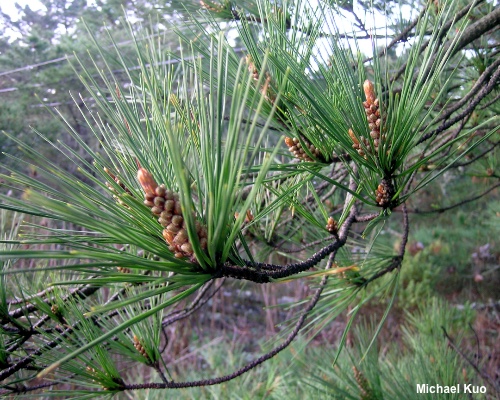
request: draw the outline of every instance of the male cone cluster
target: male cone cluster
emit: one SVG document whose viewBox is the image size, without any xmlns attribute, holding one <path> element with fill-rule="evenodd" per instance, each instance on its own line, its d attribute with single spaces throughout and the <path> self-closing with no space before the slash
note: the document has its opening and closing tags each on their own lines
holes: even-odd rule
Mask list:
<svg viewBox="0 0 500 400">
<path fill-rule="evenodd" d="M 370 136 L 373 140 L 375 152 L 377 152 L 380 144 L 381 135 L 380 128 L 382 122 L 379 107 L 379 99 L 375 97 L 374 86 L 372 82 L 368 80 L 366 80 L 363 85 L 363 87 L 365 94 L 366 100 L 363 104 L 367 118 L 369 126 L 370 132 Z"/>
<path fill-rule="evenodd" d="M 376 202 L 382 207 L 386 208 L 390 205 L 391 199 L 394 194 L 394 188 L 390 180 L 383 179 L 379 185 L 375 192 Z"/>
<path fill-rule="evenodd" d="M 285 142 L 288 147 L 290 152 L 297 158 L 306 161 L 311 162 L 316 161 L 310 157 L 306 152 L 303 147 L 298 138 L 285 137 Z M 305 140 L 304 143 L 308 146 L 309 152 L 317 158 L 321 158 L 321 154 L 319 150 L 313 144 L 307 143 Z"/>
<path fill-rule="evenodd" d="M 144 357 L 148 360 L 150 360 L 148 355 L 147 354 L 146 350 L 141 343 L 139 339 L 135 334 L 133 337 L 133 344 L 136 350 Z"/>
<path fill-rule="evenodd" d="M 192 245 L 189 240 L 188 234 L 178 194 L 166 189 L 165 185 L 158 185 L 150 173 L 145 168 L 139 168 L 137 175 L 139 181 L 145 193 L 145 197 L 144 204 L 151 208 L 152 213 L 158 217 L 158 221 L 164 228 L 162 235 L 169 246 L 169 248 L 177 258 L 188 257 L 193 261 L 196 261 Z M 197 221 L 195 226 L 201 248 L 206 250 L 207 242 L 207 235 L 206 228 Z"/>
<path fill-rule="evenodd" d="M 363 103 L 370 131 L 370 136 L 373 142 L 373 147 L 376 154 L 378 152 L 381 141 L 385 136 L 381 134 L 381 128 L 382 120 L 379 105 L 379 100 L 375 94 L 373 82 L 366 80 L 363 85 L 363 87 L 366 99 Z M 353 143 L 352 147 L 363 157 L 366 159 L 365 151 L 370 151 L 370 141 L 367 137 L 361 136 L 357 137 L 354 133 L 352 129 L 349 129 L 348 133 Z"/>
</svg>

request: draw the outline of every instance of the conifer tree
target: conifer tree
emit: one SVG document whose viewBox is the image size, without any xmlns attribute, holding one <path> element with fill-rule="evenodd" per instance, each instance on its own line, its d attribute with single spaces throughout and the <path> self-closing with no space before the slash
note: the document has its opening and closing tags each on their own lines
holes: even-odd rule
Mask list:
<svg viewBox="0 0 500 400">
<path fill-rule="evenodd" d="M 254 2 L 203 1 L 149 30 L 128 30 L 136 54 L 125 54 L 116 44 L 111 26 L 107 43 L 102 35 L 93 35 L 92 53 L 69 60 L 88 97 L 71 94 L 94 146 L 63 113 L 58 113 L 76 146 L 50 140 L 58 155 L 52 158 L 6 130 L 6 134 L 24 153 L 14 161 L 27 164 L 36 174 L 5 165 L 4 185 L 10 192 L 0 194 L 3 209 L 24 214 L 24 221 L 13 224 L 2 239 L 0 310 L 2 322 L 0 353 L 2 395 L 48 390 L 68 396 L 102 396 L 143 389 L 172 389 L 221 384 L 254 370 L 287 347 L 301 332 L 319 329 L 350 307 L 349 320 L 339 346 L 343 345 L 358 311 L 375 296 L 385 291 L 390 301 L 376 330 L 380 330 L 398 292 L 399 277 L 410 228 L 409 203 L 418 192 L 447 172 L 482 162 L 488 187 L 478 193 L 465 193 L 459 204 L 471 201 L 497 188 L 499 175 L 491 158 L 498 146 L 498 42 L 489 34 L 499 26 L 500 11 L 487 2 L 465 3 L 459 0 L 425 2 L 408 21 L 389 20 L 382 30 L 368 23 L 384 14 L 384 8 L 365 5 L 366 18 L 358 16 L 350 3 L 258 0 Z M 299 303 L 286 333 L 270 351 L 225 374 L 192 381 L 171 378 L 163 360 L 164 328 L 190 317 L 229 281 L 277 284 L 294 278 L 314 287 L 314 294 Z M 399 220 L 400 240 L 394 251 L 378 245 L 379 233 L 388 220 Z M 131 381 L 122 366 L 142 365 L 154 370 L 159 380 Z M 376 393 L 362 370 L 352 370 L 363 399 Z M 353 24 L 343 28 L 338 19 L 350 14 Z M 73 172 L 61 167 L 61 160 L 75 165 Z M 169 37 L 174 31 L 180 43 L 172 47 Z M 370 44 L 368 53 L 360 48 L 362 39 Z M 280 263 L 273 261 L 276 254 L 285 255 Z M 242 47 L 232 46 L 236 35 Z M 442 204 L 443 211 L 457 204 Z M 65 391 L 69 384 L 78 390 Z"/>
</svg>

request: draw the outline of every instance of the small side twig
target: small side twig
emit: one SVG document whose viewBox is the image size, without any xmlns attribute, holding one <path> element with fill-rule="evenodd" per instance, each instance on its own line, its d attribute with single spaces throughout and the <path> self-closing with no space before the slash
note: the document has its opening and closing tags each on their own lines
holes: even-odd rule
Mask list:
<svg viewBox="0 0 500 400">
<path fill-rule="evenodd" d="M 413 21 L 398 35 L 385 47 L 378 53 L 378 57 L 382 57 L 388 53 L 386 52 L 398 43 L 402 41 L 406 41 L 411 32 L 415 27 L 420 19 L 424 14 L 426 10 L 425 6 L 414 21 Z M 369 61 L 373 60 L 373 57 L 369 57 L 365 59 L 364 58 L 363 63 L 369 62 Z"/>
<path fill-rule="evenodd" d="M 474 7 L 476 7 L 485 0 L 479 0 L 474 3 L 469 4 L 462 9 L 452 18 L 444 24 L 441 30 L 443 33 L 442 35 L 449 31 L 454 23 L 456 23 L 468 14 L 470 10 Z M 391 79 L 391 83 L 394 82 L 403 74 L 407 67 L 407 63 L 406 61 L 394 75 Z M 419 50 L 420 54 L 426 49 L 430 42 L 428 39 L 421 47 Z"/>
<path fill-rule="evenodd" d="M 422 214 L 441 213 L 455 208 L 477 200 L 483 197 L 500 186 L 500 183 L 497 183 L 485 191 L 477 195 L 467 199 L 461 201 L 450 206 L 440 208 L 432 210 L 422 210 L 416 209 L 408 211 L 415 214 Z"/>
<path fill-rule="evenodd" d="M 161 369 L 158 362 L 157 362 L 150 366 L 158 373 L 158 374 L 163 383 L 167 384 L 171 383 L 169 381 Z"/>
<path fill-rule="evenodd" d="M 398 255 L 393 258 L 389 266 L 378 272 L 365 281 L 365 285 L 376 280 L 390 272 L 401 267 L 402 262 L 404 258 L 405 250 L 409 235 L 409 224 L 408 211 L 405 202 L 402 206 L 403 214 L 403 230 L 401 242 L 399 248 Z"/>
<path fill-rule="evenodd" d="M 226 279 L 221 279 L 215 288 L 208 296 L 204 297 L 209 289 L 212 285 L 214 281 L 213 280 L 209 282 L 202 288 L 200 292 L 190 305 L 182 310 L 177 311 L 172 313 L 164 318 L 162 322 L 162 326 L 165 327 L 170 325 L 178 321 L 187 317 L 195 312 L 209 301 L 220 289 L 223 285 Z"/>
</svg>

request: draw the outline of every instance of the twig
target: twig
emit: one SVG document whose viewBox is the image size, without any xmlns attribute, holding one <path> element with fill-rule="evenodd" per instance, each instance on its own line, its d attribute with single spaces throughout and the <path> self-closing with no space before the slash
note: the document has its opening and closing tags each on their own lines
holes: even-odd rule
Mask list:
<svg viewBox="0 0 500 400">
<path fill-rule="evenodd" d="M 18 371 L 26 367 L 34 361 L 35 357 L 41 355 L 45 351 L 56 347 L 62 340 L 65 337 L 73 331 L 74 327 L 70 327 L 61 333 L 61 336 L 39 348 L 30 355 L 25 357 L 9 367 L 1 371 L 0 372 L 0 382 Z"/>
<path fill-rule="evenodd" d="M 364 32 L 366 36 L 370 36 L 370 34 L 367 29 L 365 25 L 362 20 L 358 17 L 357 13 L 355 12 L 353 8 L 350 8 L 348 11 L 351 13 L 356 21 L 356 25 Z"/>
<path fill-rule="evenodd" d="M 70 297 L 76 297 L 85 298 L 91 295 L 101 288 L 98 286 L 94 286 L 88 285 L 84 287 L 76 290 L 69 294 L 64 300 Z M 24 307 L 20 307 L 9 314 L 10 318 L 16 319 L 24 316 L 27 314 L 38 310 L 38 306 L 31 304 Z M 45 299 L 44 302 L 48 304 L 49 302 L 54 300 L 51 298 L 49 299 Z"/>
<path fill-rule="evenodd" d="M 51 287 L 47 289 L 39 292 L 33 295 L 25 297 L 26 298 L 14 299 L 8 300 L 7 302 L 10 306 L 15 305 L 26 303 L 26 302 L 35 298 L 40 298 L 45 296 L 49 293 L 55 289 L 55 287 Z"/>
<path fill-rule="evenodd" d="M 47 314 L 45 316 L 39 319 L 32 327 L 28 332 L 21 334 L 21 339 L 15 342 L 13 345 L 6 349 L 6 354 L 10 354 L 15 351 L 20 347 L 34 335 L 32 334 L 38 333 L 37 329 L 44 325 L 50 318 Z"/>
<path fill-rule="evenodd" d="M 468 14 L 471 8 L 476 7 L 485 0 L 479 0 L 476 2 L 470 4 L 466 6 L 461 10 L 451 19 L 444 24 L 441 30 L 442 33 L 440 37 L 441 38 L 450 30 L 453 24 L 457 22 Z M 390 80 L 391 83 L 396 81 L 404 72 L 407 66 L 407 62 L 405 62 Z M 426 49 L 430 42 L 428 39 L 421 47 L 419 50 L 420 54 Z"/>
<path fill-rule="evenodd" d="M 481 88 L 487 80 L 487 79 L 494 71 L 494 70 L 500 66 L 500 58 L 492 63 L 489 67 L 484 70 L 468 93 L 455 103 L 449 108 L 442 111 L 440 115 L 433 123 L 436 123 L 440 121 L 445 120 L 454 112 L 461 108 L 462 106 L 466 105 Z M 423 130 L 427 129 L 424 126 Z"/>
<path fill-rule="evenodd" d="M 358 216 L 357 215 L 355 219 L 353 222 L 359 223 L 360 222 L 367 222 L 371 221 L 380 215 L 379 213 L 369 213 L 371 214 L 366 214 Z"/>
<path fill-rule="evenodd" d="M 170 325 L 182 319 L 187 317 L 192 314 L 208 302 L 220 289 L 223 285 L 226 279 L 221 279 L 221 280 L 216 287 L 207 297 L 203 298 L 203 297 L 211 286 L 214 281 L 209 281 L 210 285 L 206 284 L 195 300 L 187 307 L 177 313 L 173 313 L 163 319 L 162 324 L 163 327 Z"/>
<path fill-rule="evenodd" d="M 257 283 L 266 283 L 276 279 L 288 277 L 304 271 L 316 265 L 322 260 L 345 245 L 348 232 L 356 216 L 355 207 L 353 206 L 350 214 L 342 226 L 339 232 L 339 237 L 333 242 L 314 254 L 308 259 L 302 262 L 285 265 L 279 265 L 264 263 L 254 263 L 250 261 L 246 260 L 246 267 L 243 267 L 226 264 L 219 269 L 214 277 L 228 277 L 247 280 Z"/>
<path fill-rule="evenodd" d="M 342 34 L 334 34 L 323 32 L 318 32 L 315 36 L 319 38 L 329 38 L 333 37 L 343 39 L 370 39 L 374 37 L 382 39 L 386 37 L 385 35 L 375 35 L 367 33 L 362 36 L 358 35 Z M 233 21 L 237 21 L 246 20 L 246 21 L 258 24 L 267 24 L 270 22 L 266 19 L 263 19 L 254 15 L 249 16 L 243 15 L 236 10 L 233 9 L 232 12 Z M 305 30 L 295 25 L 292 25 L 288 19 L 286 22 L 285 29 L 289 30 L 292 29 L 309 35 L 312 32 L 309 30 Z"/>
<path fill-rule="evenodd" d="M 491 147 L 488 148 L 482 152 L 478 155 L 465 162 L 461 163 L 456 163 L 452 165 L 453 168 L 462 167 L 469 165 L 481 159 L 487 154 L 495 149 L 500 143 L 500 140 L 499 142 L 493 143 L 492 143 Z"/>
<path fill-rule="evenodd" d="M 499 94 L 496 96 L 490 101 L 485 104 L 478 109 L 482 110 L 485 109 L 489 107 L 493 104 L 500 100 L 500 94 Z"/>
<path fill-rule="evenodd" d="M 456 352 L 477 372 L 480 377 L 494 389 L 497 394 L 500 393 L 500 389 L 493 379 L 485 372 L 480 369 L 476 363 L 471 360 L 456 346 L 451 338 L 448 334 L 444 326 L 440 326 L 451 348 Z"/>
<path fill-rule="evenodd" d="M 9 389 L 6 391 L 2 391 L 0 392 L 0 396 L 8 395 L 25 393 L 45 388 L 63 384 L 64 382 L 47 382 L 49 383 L 45 383 L 28 387 L 23 385 L 22 387 L 10 387 L 4 386 L 4 387 Z"/>
<path fill-rule="evenodd" d="M 168 384 L 169 384 L 169 382 L 165 375 L 161 369 L 158 363 L 159 362 L 157 362 L 150 366 L 158 373 L 158 374 L 163 382 L 163 383 Z"/>
<path fill-rule="evenodd" d="M 476 7 L 485 0 L 478 0 L 477 2 L 469 4 L 460 10 L 454 17 L 444 24 L 441 31 L 442 33 L 440 37 L 441 38 L 450 30 L 453 24 L 459 21 L 468 14 L 472 7 Z M 405 62 L 391 79 L 391 83 L 394 82 L 405 72 L 408 62 Z M 422 46 L 419 50 L 419 53 L 422 53 L 426 49 L 430 42 L 428 39 Z"/>
<path fill-rule="evenodd" d="M 424 14 L 426 10 L 425 6 L 415 20 L 410 23 L 401 33 L 397 36 L 383 49 L 378 53 L 378 58 L 383 56 L 388 53 L 386 52 L 398 43 L 407 39 L 410 33 L 417 24 L 420 19 Z M 365 59 L 364 58 L 363 63 L 369 62 L 369 61 L 373 60 L 373 57 L 369 57 Z"/>
<path fill-rule="evenodd" d="M 409 212 L 417 214 L 422 214 L 441 213 L 474 201 L 479 199 L 495 189 L 500 186 L 500 183 L 497 183 L 497 184 L 480 194 L 471 198 L 466 199 L 459 202 L 455 204 L 450 206 L 432 210 L 423 210 L 423 211 L 416 209 L 409 211 Z"/>
</svg>

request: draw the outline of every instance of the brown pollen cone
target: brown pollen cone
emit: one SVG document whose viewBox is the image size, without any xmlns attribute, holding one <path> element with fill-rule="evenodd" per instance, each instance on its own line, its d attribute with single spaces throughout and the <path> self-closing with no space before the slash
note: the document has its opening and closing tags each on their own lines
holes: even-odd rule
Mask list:
<svg viewBox="0 0 500 400">
<path fill-rule="evenodd" d="M 382 207 L 387 208 L 390 206 L 391 200 L 394 195 L 394 187 L 391 181 L 387 179 L 382 179 L 381 183 L 380 183 L 375 191 L 375 195 L 377 204 Z"/>
</svg>

